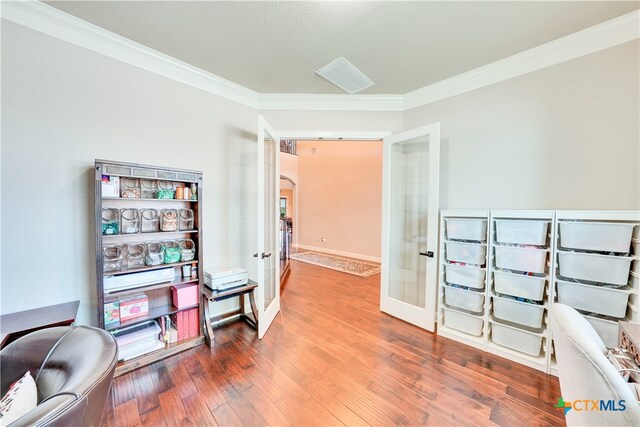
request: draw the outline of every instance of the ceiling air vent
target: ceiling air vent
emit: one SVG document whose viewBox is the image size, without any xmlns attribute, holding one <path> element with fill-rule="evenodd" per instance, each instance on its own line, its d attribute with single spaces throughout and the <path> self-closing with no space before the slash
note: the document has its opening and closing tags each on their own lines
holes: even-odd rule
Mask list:
<svg viewBox="0 0 640 427">
<path fill-rule="evenodd" d="M 327 80 L 350 94 L 354 94 L 374 85 L 374 82 L 363 73 L 345 59 L 341 57 L 319 69 L 316 73 Z"/>
</svg>

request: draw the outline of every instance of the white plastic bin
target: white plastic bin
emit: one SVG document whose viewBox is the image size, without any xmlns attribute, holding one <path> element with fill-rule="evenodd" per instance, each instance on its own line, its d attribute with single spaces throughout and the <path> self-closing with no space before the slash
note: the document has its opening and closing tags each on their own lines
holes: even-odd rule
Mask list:
<svg viewBox="0 0 640 427">
<path fill-rule="evenodd" d="M 478 336 L 482 335 L 483 326 L 484 322 L 482 317 L 475 316 L 457 311 L 448 309 L 443 307 L 444 317 L 444 324 L 448 327 L 474 336 Z"/>
<path fill-rule="evenodd" d="M 541 246 L 546 244 L 548 231 L 548 221 L 520 220 L 495 220 L 496 228 L 496 241 L 503 243 L 511 243 L 537 245 Z"/>
<path fill-rule="evenodd" d="M 597 222 L 563 222 L 558 223 L 560 224 L 560 247 L 567 248 L 589 250 L 628 253 L 634 225 L 632 224 Z"/>
<path fill-rule="evenodd" d="M 618 342 L 619 326 L 618 322 L 610 320 L 584 315 L 587 321 L 591 324 L 602 340 L 606 347 L 611 348 L 618 346 Z"/>
<path fill-rule="evenodd" d="M 470 218 L 445 218 L 446 225 L 447 239 L 481 241 L 482 242 L 486 241 L 486 237 L 487 221 L 482 219 Z"/>
<path fill-rule="evenodd" d="M 497 296 L 493 296 L 493 314 L 496 318 L 523 325 L 533 328 L 539 328 L 542 326 L 542 322 L 544 311 L 544 306 L 524 302 L 520 302 L 509 298 L 504 298 Z"/>
<path fill-rule="evenodd" d="M 558 283 L 558 302 L 568 305 L 576 309 L 600 314 L 617 318 L 621 318 L 625 317 L 627 308 L 627 303 L 629 296 L 633 291 L 628 287 L 618 289 L 614 289 L 606 287 L 581 284 L 559 280 Z"/>
<path fill-rule="evenodd" d="M 631 265 L 633 258 L 627 257 L 605 255 L 573 252 L 558 251 L 558 274 L 564 277 L 611 284 L 623 285 L 627 283 Z"/>
<path fill-rule="evenodd" d="M 476 313 L 482 313 L 484 306 L 484 301 L 485 297 L 483 292 L 480 292 L 462 289 L 444 285 L 444 300 L 447 305 L 451 307 L 459 308 Z"/>
<path fill-rule="evenodd" d="M 494 287 L 497 293 L 510 295 L 529 299 L 539 301 L 543 300 L 546 280 L 546 277 L 532 276 L 525 275 L 496 270 L 494 273 Z"/>
<path fill-rule="evenodd" d="M 636 256 L 640 256 L 640 240 L 634 239 L 632 239 L 631 247 L 632 249 L 631 253 Z"/>
<path fill-rule="evenodd" d="M 515 270 L 526 272 L 541 273 L 545 272 L 547 253 L 546 249 L 525 248 L 495 245 L 496 263 L 496 267 L 504 269 Z"/>
<path fill-rule="evenodd" d="M 491 322 L 491 336 L 494 343 L 535 357 L 540 356 L 542 345 L 543 335 L 530 332 L 514 327 L 500 323 L 495 322 Z"/>
<path fill-rule="evenodd" d="M 486 271 L 480 268 L 474 267 L 446 264 L 445 267 L 446 274 L 445 278 L 447 283 L 456 284 L 477 289 L 483 289 L 485 279 Z"/>
<path fill-rule="evenodd" d="M 485 245 L 470 243 L 446 242 L 446 257 L 447 261 L 452 261 L 472 264 L 477 265 L 481 265 L 485 264 L 486 249 Z"/>
</svg>

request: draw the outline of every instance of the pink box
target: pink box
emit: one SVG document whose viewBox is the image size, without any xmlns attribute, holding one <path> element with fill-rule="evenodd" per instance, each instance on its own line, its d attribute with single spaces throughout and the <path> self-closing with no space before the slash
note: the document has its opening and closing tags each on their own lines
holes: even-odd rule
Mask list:
<svg viewBox="0 0 640 427">
<path fill-rule="evenodd" d="M 198 303 L 198 283 L 193 283 L 191 284 L 185 284 L 177 285 L 172 287 L 173 299 L 173 304 L 178 308 L 182 308 L 199 304 Z"/>
</svg>

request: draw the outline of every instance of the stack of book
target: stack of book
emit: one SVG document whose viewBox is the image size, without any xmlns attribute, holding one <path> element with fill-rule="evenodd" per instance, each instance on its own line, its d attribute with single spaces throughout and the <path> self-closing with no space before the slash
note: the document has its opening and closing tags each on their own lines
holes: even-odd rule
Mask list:
<svg viewBox="0 0 640 427">
<path fill-rule="evenodd" d="M 161 331 L 159 335 L 161 341 L 169 344 L 195 337 L 199 335 L 199 310 L 197 307 L 187 310 L 183 310 L 169 316 L 163 316 L 157 320 L 160 325 Z"/>
</svg>

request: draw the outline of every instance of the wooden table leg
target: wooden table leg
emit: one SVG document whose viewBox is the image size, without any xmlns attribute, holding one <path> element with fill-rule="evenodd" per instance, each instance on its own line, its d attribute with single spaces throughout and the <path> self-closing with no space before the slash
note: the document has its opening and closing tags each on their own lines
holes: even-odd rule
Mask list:
<svg viewBox="0 0 640 427">
<path fill-rule="evenodd" d="M 204 308 L 203 321 L 204 332 L 206 341 L 211 349 L 214 345 L 214 338 L 213 329 L 211 323 L 209 300 L 203 295 L 201 296 L 202 300 L 202 304 Z"/>
</svg>

